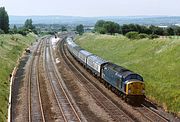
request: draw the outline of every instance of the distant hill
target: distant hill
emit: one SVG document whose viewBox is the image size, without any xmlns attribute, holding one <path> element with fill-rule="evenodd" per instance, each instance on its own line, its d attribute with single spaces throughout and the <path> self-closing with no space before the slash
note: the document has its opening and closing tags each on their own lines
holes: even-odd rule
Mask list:
<svg viewBox="0 0 180 122">
<path fill-rule="evenodd" d="M 180 24 L 180 16 L 132 16 L 122 17 L 118 16 L 106 17 L 85 17 L 67 16 L 10 16 L 10 24 L 22 24 L 26 21 L 25 20 L 30 18 L 32 19 L 34 24 L 66 24 L 73 25 L 82 24 L 91 26 L 95 24 L 97 20 L 101 20 L 99 19 L 114 21 L 122 25 L 123 24 L 127 24 L 131 23 L 147 25 L 152 25 L 150 24 L 157 25 L 165 25 Z"/>
</svg>

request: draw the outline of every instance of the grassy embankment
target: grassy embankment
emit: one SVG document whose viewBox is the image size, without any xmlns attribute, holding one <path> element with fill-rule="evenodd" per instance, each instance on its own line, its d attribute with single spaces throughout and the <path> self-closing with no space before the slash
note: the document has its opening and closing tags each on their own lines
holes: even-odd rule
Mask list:
<svg viewBox="0 0 180 122">
<path fill-rule="evenodd" d="M 16 65 L 18 59 L 21 55 L 25 48 L 29 45 L 34 41 L 35 41 L 35 36 L 32 34 L 26 35 L 28 36 L 14 35 L 2 35 L 1 33 L 0 38 L 0 122 L 5 121 L 6 121 L 7 117 L 8 98 L 9 90 L 9 75 L 12 71 L 13 69 Z"/>
<path fill-rule="evenodd" d="M 110 61 L 127 68 L 133 71 L 142 75 L 145 81 L 146 89 L 146 96 L 150 99 L 162 106 L 164 109 L 177 114 L 180 116 L 180 39 L 156 39 L 152 40 L 148 39 L 134 40 L 130 40 L 123 36 L 112 36 L 108 35 L 90 34 L 84 34 L 83 36 L 77 37 L 77 43 L 87 50 L 104 58 Z"/>
</svg>

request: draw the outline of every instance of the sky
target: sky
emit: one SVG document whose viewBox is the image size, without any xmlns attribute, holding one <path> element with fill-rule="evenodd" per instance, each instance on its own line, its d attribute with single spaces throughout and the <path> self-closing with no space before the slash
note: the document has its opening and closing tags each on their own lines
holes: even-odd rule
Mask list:
<svg viewBox="0 0 180 122">
<path fill-rule="evenodd" d="M 156 15 L 169 16 L 180 16 L 180 0 L 0 0 L 0 6 L 4 6 L 9 15 L 27 16 L 36 15 L 56 15 L 75 16 L 89 17 L 106 16 L 152 16 Z"/>
</svg>

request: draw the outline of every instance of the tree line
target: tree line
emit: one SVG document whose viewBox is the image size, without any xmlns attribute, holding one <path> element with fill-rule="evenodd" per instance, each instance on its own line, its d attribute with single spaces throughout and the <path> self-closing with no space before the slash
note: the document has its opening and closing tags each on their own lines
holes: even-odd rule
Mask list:
<svg viewBox="0 0 180 122">
<path fill-rule="evenodd" d="M 8 33 L 9 31 L 9 17 L 6 10 L 5 11 L 5 7 L 0 7 L 0 33 Z"/>
<path fill-rule="evenodd" d="M 26 19 L 26 20 L 23 26 L 22 27 L 18 27 L 18 29 L 16 25 L 12 26 L 14 27 L 9 29 L 9 34 L 20 34 L 24 36 L 25 36 L 29 33 L 34 32 L 32 33 L 38 34 L 38 33 L 34 25 L 33 26 L 33 22 L 32 19 Z"/>
<path fill-rule="evenodd" d="M 35 32 L 33 33 L 37 34 L 37 31 L 34 25 L 33 26 L 33 22 L 32 19 L 27 19 L 24 24 L 23 27 L 21 27 L 17 28 L 15 24 L 13 28 L 9 28 L 9 17 L 7 11 L 6 12 L 5 7 L 0 7 L 0 34 L 9 34 L 7 33 L 12 34 L 17 34 L 17 33 L 21 34 L 25 36 L 26 35 L 30 32 Z"/>
<path fill-rule="evenodd" d="M 154 35 L 165 36 L 180 35 L 180 27 L 178 26 L 172 26 L 165 28 L 160 27 L 152 25 L 148 26 L 141 25 L 137 24 L 125 24 L 121 26 L 117 23 L 110 21 L 109 21 L 100 20 L 96 22 L 94 30 L 99 33 L 104 34 L 113 34 L 117 33 L 125 35 L 130 32 L 135 32 L 141 34 Z"/>
</svg>

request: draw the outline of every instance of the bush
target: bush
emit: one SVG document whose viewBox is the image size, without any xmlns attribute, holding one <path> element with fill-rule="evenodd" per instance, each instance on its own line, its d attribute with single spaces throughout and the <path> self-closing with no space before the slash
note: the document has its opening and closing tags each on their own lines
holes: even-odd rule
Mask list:
<svg viewBox="0 0 180 122">
<path fill-rule="evenodd" d="M 2 41 L 1 40 L 0 46 L 2 47 L 4 42 Z"/>
<path fill-rule="evenodd" d="M 132 31 L 127 33 L 126 34 L 125 36 L 130 39 L 139 39 L 139 33 L 137 32 Z"/>
<path fill-rule="evenodd" d="M 106 32 L 105 28 L 100 27 L 98 30 L 99 33 L 101 34 L 105 34 Z"/>
<path fill-rule="evenodd" d="M 117 23 L 110 21 L 109 21 L 100 20 L 96 22 L 95 26 L 94 30 L 95 28 L 95 31 L 101 34 L 109 34 L 114 35 L 115 33 L 119 33 L 120 27 L 121 26 Z"/>
<path fill-rule="evenodd" d="M 24 36 L 26 36 L 28 33 L 25 29 L 21 28 L 22 29 L 18 29 L 18 33 Z"/>
<path fill-rule="evenodd" d="M 151 39 L 159 38 L 159 36 L 155 34 L 151 34 L 151 36 L 150 34 L 148 38 Z"/>
<path fill-rule="evenodd" d="M 0 34 L 5 34 L 3 30 L 0 29 Z"/>
<path fill-rule="evenodd" d="M 149 36 L 147 34 L 143 33 L 142 33 L 138 35 L 140 39 L 147 38 Z"/>
</svg>

